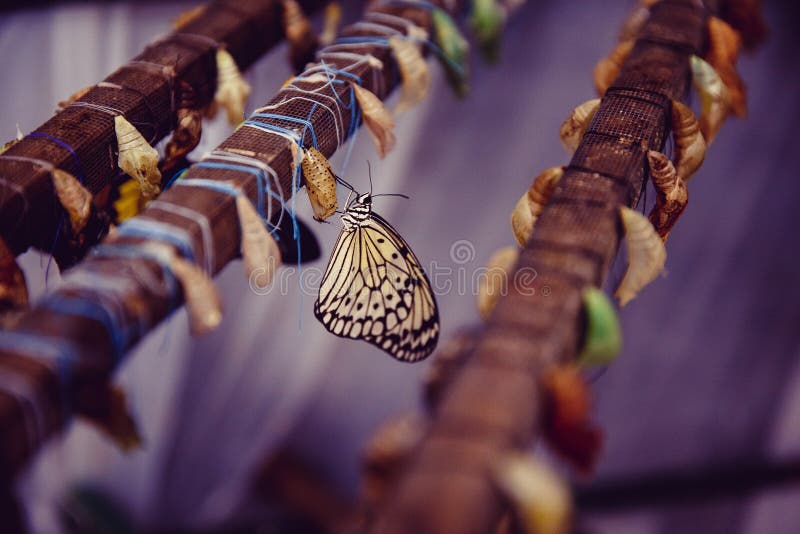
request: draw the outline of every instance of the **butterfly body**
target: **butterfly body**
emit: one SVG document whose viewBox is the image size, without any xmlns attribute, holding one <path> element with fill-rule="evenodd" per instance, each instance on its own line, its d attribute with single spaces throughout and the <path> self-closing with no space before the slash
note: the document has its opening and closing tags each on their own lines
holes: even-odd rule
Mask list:
<svg viewBox="0 0 800 534">
<path fill-rule="evenodd" d="M 314 306 L 315 315 L 330 332 L 341 337 L 364 340 L 380 348 L 399 360 L 412 362 L 426 358 L 435 349 L 439 333 L 438 309 L 429 281 L 418 260 L 402 237 L 381 217 L 372 211 L 371 194 L 364 193 L 348 206 L 342 217 L 343 229 L 339 236 L 321 284 L 319 297 Z"/>
</svg>

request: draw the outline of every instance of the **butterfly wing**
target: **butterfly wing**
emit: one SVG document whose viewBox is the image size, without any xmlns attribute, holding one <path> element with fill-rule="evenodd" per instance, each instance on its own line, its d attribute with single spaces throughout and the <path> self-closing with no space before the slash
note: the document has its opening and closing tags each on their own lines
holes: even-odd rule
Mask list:
<svg viewBox="0 0 800 534">
<path fill-rule="evenodd" d="M 362 225 L 340 234 L 322 281 L 319 297 L 315 304 L 315 315 L 327 329 L 337 336 L 364 340 L 379 347 L 397 359 L 411 362 L 421 360 L 430 354 L 438 342 L 439 322 L 437 305 L 428 279 L 407 243 L 384 219 L 374 213 Z"/>
</svg>

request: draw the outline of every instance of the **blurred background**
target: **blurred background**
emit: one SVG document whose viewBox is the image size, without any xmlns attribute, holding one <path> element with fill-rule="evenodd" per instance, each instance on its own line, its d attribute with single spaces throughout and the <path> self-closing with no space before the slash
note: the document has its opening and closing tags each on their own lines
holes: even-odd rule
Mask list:
<svg viewBox="0 0 800 534">
<path fill-rule="evenodd" d="M 606 442 L 595 478 L 576 481 L 580 530 L 601 533 L 734 532 L 796 533 L 800 517 L 800 275 L 797 265 L 800 183 L 797 178 L 795 125 L 800 119 L 796 29 L 800 21 L 790 6 L 767 2 L 765 14 L 772 31 L 767 45 L 739 63 L 749 90 L 750 117 L 727 122 L 690 185 L 690 206 L 670 236 L 666 273 L 621 312 L 625 349 L 615 365 L 594 379 L 597 419 L 605 430 Z M 311 314 L 315 293 L 300 283 L 312 277 L 284 267 L 269 295 L 257 295 L 248 288 L 235 261 L 217 278 L 226 309 L 222 328 L 198 340 L 188 337 L 185 312 L 178 312 L 131 353 L 115 379 L 127 393 L 145 442 L 143 448 L 124 455 L 88 424 L 76 419 L 62 437 L 52 440 L 17 483 L 33 532 L 62 532 L 62 516 L 76 488 L 88 488 L 115 505 L 138 530 L 309 531 L 262 483 L 275 458 L 305 466 L 339 503 L 351 503 L 358 495 L 360 450 L 367 438 L 386 417 L 420 408 L 421 382 L 431 362 L 411 366 L 396 362 L 366 343 L 342 340 L 327 333 Z M 398 121 L 396 150 L 380 161 L 364 131 L 359 134 L 346 169 L 342 150 L 331 161 L 338 173 L 362 190 L 368 186 L 366 159 L 371 161 L 375 192 L 404 192 L 412 199 L 378 198 L 375 208 L 406 237 L 424 264 L 452 270 L 452 288 L 438 292 L 444 340 L 460 328 L 479 322 L 473 288 L 457 285 L 456 274 L 480 268 L 496 248 L 514 243 L 507 219 L 519 196 L 542 169 L 569 162 L 557 136 L 560 125 L 572 107 L 594 96 L 590 75 L 596 61 L 611 49 L 632 1 L 530 0 L 507 25 L 500 64 L 489 68 L 474 57 L 470 97 L 456 101 L 437 68 L 432 96 Z M 0 11 L 0 140 L 31 131 L 51 116 L 56 103 L 84 86 L 96 83 L 170 28 L 170 20 L 197 2 L 50 3 Z M 253 87 L 248 112 L 266 102 L 290 74 L 285 47 L 278 47 L 245 75 Z M 55 266 L 45 278 L 48 256 L 30 251 L 21 258 L 33 299 L 59 283 Z M 221 117 L 206 127 L 196 158 L 213 148 L 233 131 Z M 324 256 L 304 269 L 323 269 L 339 227 L 314 224 Z M 346 21 L 357 19 L 364 6 L 354 0 L 344 4 Z M 302 197 L 296 202 L 301 216 L 310 221 L 310 208 Z M 618 261 L 608 281 L 615 285 L 624 266 Z M 456 244 L 466 245 L 467 258 L 451 253 Z"/>
</svg>

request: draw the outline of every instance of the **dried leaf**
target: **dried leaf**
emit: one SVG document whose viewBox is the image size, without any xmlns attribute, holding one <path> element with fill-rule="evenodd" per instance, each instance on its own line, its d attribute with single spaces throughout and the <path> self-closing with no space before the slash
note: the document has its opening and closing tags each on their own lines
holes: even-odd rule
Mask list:
<svg viewBox="0 0 800 534">
<path fill-rule="evenodd" d="M 282 0 L 283 12 L 283 28 L 289 47 L 290 61 L 295 72 L 302 72 L 305 68 L 306 64 L 314 60 L 314 55 L 318 44 L 318 40 L 307 17 L 296 0 Z"/>
<path fill-rule="evenodd" d="M 547 169 L 535 178 L 530 188 L 519 200 L 511 214 L 511 227 L 516 240 L 521 248 L 529 239 L 536 221 L 540 215 L 555 189 L 558 181 L 563 175 L 565 167 L 552 167 Z"/>
<path fill-rule="evenodd" d="M 369 90 L 351 82 L 351 86 L 355 93 L 356 99 L 361 110 L 364 122 L 367 128 L 370 133 L 377 150 L 381 158 L 390 152 L 396 143 L 396 139 L 393 131 L 395 124 L 394 119 L 378 97 Z"/>
<path fill-rule="evenodd" d="M 220 323 L 222 319 L 222 307 L 221 300 L 213 283 L 203 270 L 196 265 L 187 261 L 174 254 L 170 263 L 170 269 L 179 281 L 183 290 L 183 294 L 189 318 L 190 330 L 193 335 L 202 335 L 215 329 Z"/>
<path fill-rule="evenodd" d="M 674 100 L 672 104 L 671 125 L 674 139 L 675 151 L 675 165 L 678 176 L 687 183 L 703 162 L 707 148 L 705 140 L 700 130 L 699 124 L 692 110 L 680 102 Z"/>
<path fill-rule="evenodd" d="M 499 249 L 491 256 L 484 271 L 485 276 L 479 277 L 478 282 L 477 306 L 479 313 L 484 320 L 488 320 L 500 297 L 506 294 L 508 289 L 508 279 L 519 256 L 519 249 L 514 246 L 507 246 Z"/>
<path fill-rule="evenodd" d="M 251 91 L 251 87 L 243 78 L 232 56 L 226 50 L 219 48 L 216 53 L 217 71 L 217 88 L 214 99 L 215 103 L 222 107 L 226 110 L 229 123 L 235 127 L 244 120 L 244 108 Z"/>
<path fill-rule="evenodd" d="M 339 206 L 336 194 L 336 184 L 335 175 L 330 164 L 323 154 L 313 147 L 310 147 L 304 151 L 304 156 L 301 163 L 305 185 L 314 213 L 315 220 L 322 221 L 332 216 Z"/>
<path fill-rule="evenodd" d="M 493 479 L 502 493 L 510 502 L 523 531 L 527 534 L 567 534 L 570 530 L 572 511 L 572 500 L 568 485 L 551 469 L 544 463 L 529 455 L 508 451 L 493 465 Z"/>
<path fill-rule="evenodd" d="M 468 60 L 469 46 L 466 40 L 451 17 L 443 9 L 432 9 L 432 22 L 436 44 L 441 52 L 437 57 L 440 61 L 445 71 L 448 82 L 458 97 L 464 97 L 468 92 Z"/>
<path fill-rule="evenodd" d="M 591 474 L 602 447 L 603 435 L 601 429 L 590 420 L 591 396 L 589 388 L 575 365 L 561 365 L 553 368 L 543 377 L 542 384 L 545 403 L 544 437 L 550 446 L 582 474 Z"/>
<path fill-rule="evenodd" d="M 724 83 L 712 66 L 697 56 L 692 55 L 690 60 L 693 84 L 701 99 L 701 107 L 700 130 L 708 145 L 712 142 L 731 110 L 730 95 Z"/>
<path fill-rule="evenodd" d="M 587 101 L 573 109 L 570 115 L 562 124 L 560 131 L 560 138 L 563 145 L 569 153 L 574 153 L 577 149 L 581 141 L 584 134 L 600 106 L 600 99 L 593 99 Z"/>
<path fill-rule="evenodd" d="M 489 63 L 495 63 L 499 60 L 500 50 L 500 42 L 507 15 L 505 7 L 497 0 L 472 0 L 472 10 L 470 20 L 470 26 L 479 44 L 479 48 L 485 60 Z"/>
<path fill-rule="evenodd" d="M 741 37 L 733 28 L 724 21 L 711 15 L 708 19 L 709 48 L 705 58 L 719 75 L 730 93 L 730 103 L 733 111 L 739 118 L 747 115 L 746 87 L 737 70 L 736 65 L 742 43 Z"/>
<path fill-rule="evenodd" d="M 389 44 L 399 67 L 402 83 L 402 90 L 399 102 L 394 113 L 399 114 L 421 103 L 427 96 L 430 90 L 431 78 L 429 68 L 418 47 L 414 42 L 397 37 L 389 37 Z"/>
<path fill-rule="evenodd" d="M 627 40 L 619 43 L 608 56 L 600 60 L 595 67 L 593 75 L 595 87 L 598 95 L 604 96 L 608 88 L 612 85 L 619 74 L 622 65 L 629 55 L 633 48 L 635 40 Z"/>
<path fill-rule="evenodd" d="M 585 320 L 585 326 L 582 347 L 577 359 L 580 365 L 592 366 L 610 364 L 620 354 L 622 341 L 621 331 L 616 311 L 614 307 L 604 292 L 594 287 L 587 287 L 583 293 L 583 309 Z"/>
<path fill-rule="evenodd" d="M 688 191 L 682 179 L 678 176 L 674 166 L 667 156 L 659 152 L 650 150 L 647 154 L 651 179 L 656 190 L 656 203 L 650 213 L 648 218 L 663 241 L 667 240 L 669 233 L 686 207 L 688 200 Z"/>
<path fill-rule="evenodd" d="M 342 18 L 342 9 L 339 2 L 333 1 L 327 4 L 324 11 L 323 24 L 323 30 L 320 35 L 319 42 L 321 46 L 326 46 L 333 43 L 338 33 L 338 29 Z"/>
<path fill-rule="evenodd" d="M 52 173 L 52 178 L 55 192 L 62 206 L 68 214 L 74 235 L 79 235 L 87 223 L 91 212 L 92 196 L 90 192 L 71 174 L 60 169 L 54 169 Z"/>
<path fill-rule="evenodd" d="M 277 242 L 267 231 L 262 220 L 250 201 L 244 194 L 236 196 L 236 203 L 241 233 L 241 252 L 247 278 L 261 287 L 266 287 L 271 283 L 275 269 L 281 264 L 281 254 Z"/>
<path fill-rule="evenodd" d="M 646 217 L 636 211 L 626 207 L 620 207 L 620 217 L 625 233 L 625 237 L 628 253 L 628 266 L 625 274 L 615 294 L 623 307 L 636 296 L 640 290 L 652 281 L 662 272 L 666 259 L 666 250 L 662 240 Z"/>
<path fill-rule="evenodd" d="M 118 167 L 138 182 L 144 199 L 148 200 L 158 195 L 161 190 L 161 176 L 158 166 L 159 155 L 156 149 L 150 146 L 136 128 L 121 115 L 116 115 L 115 120 L 115 126 L 118 148 Z"/>
</svg>

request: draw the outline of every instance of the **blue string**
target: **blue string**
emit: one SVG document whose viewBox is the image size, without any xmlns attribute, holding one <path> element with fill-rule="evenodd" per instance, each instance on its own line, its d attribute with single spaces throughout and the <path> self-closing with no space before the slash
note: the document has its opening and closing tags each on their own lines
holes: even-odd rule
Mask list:
<svg viewBox="0 0 800 534">
<path fill-rule="evenodd" d="M 81 184 L 85 184 L 85 176 L 80 159 L 76 151 L 67 143 L 60 139 L 46 133 L 34 131 L 28 134 L 28 136 L 42 138 L 49 140 L 57 144 L 69 152 L 73 159 Z"/>
<path fill-rule="evenodd" d="M 272 192 L 268 182 L 268 177 L 263 169 L 252 167 L 251 166 L 228 163 L 202 161 L 195 164 L 196 167 L 213 168 L 234 171 L 245 172 L 251 174 L 256 178 L 257 188 L 257 210 L 262 219 L 265 217 L 264 212 L 264 192 L 265 186 L 275 199 L 283 200 Z"/>
<path fill-rule="evenodd" d="M 206 178 L 188 178 L 181 181 L 177 184 L 181 186 L 200 187 L 220 192 L 236 197 L 243 192 L 240 189 L 228 183 Z"/>
<path fill-rule="evenodd" d="M 118 235 L 123 236 L 139 237 L 147 239 L 164 241 L 175 246 L 181 253 L 183 257 L 191 261 L 196 262 L 197 260 L 192 242 L 188 233 L 184 232 L 183 235 L 169 230 L 166 225 L 158 221 L 148 219 L 132 218 L 122 224 L 118 228 Z"/>
<path fill-rule="evenodd" d="M 38 360 L 52 360 L 56 362 L 63 413 L 65 417 L 71 412 L 71 405 L 69 391 L 72 379 L 72 367 L 78 359 L 76 350 L 70 342 L 64 339 L 25 332 L 5 331 L 0 334 L 0 348 L 15 353 L 21 353 Z"/>
<path fill-rule="evenodd" d="M 172 176 L 167 182 L 164 187 L 164 190 L 169 189 L 173 185 L 175 181 L 179 180 L 189 169 L 189 167 L 185 167 L 177 171 Z"/>
<path fill-rule="evenodd" d="M 415 8 L 424 9 L 429 11 L 433 11 L 439 9 L 439 7 L 432 3 L 424 0 L 415 1 L 405 0 L 388 0 L 382 3 L 383 5 L 392 6 L 403 8 Z"/>
<path fill-rule="evenodd" d="M 163 280 L 167 287 L 168 299 L 168 310 L 172 311 L 178 307 L 178 290 L 179 284 L 177 279 L 170 269 L 170 266 L 165 263 L 162 257 L 152 253 L 138 245 L 117 243 L 105 243 L 95 247 L 91 252 L 91 256 L 104 258 L 147 259 L 156 263 L 161 267 Z"/>
<path fill-rule="evenodd" d="M 310 130 L 312 139 L 312 145 L 314 148 L 318 148 L 316 133 L 315 133 L 313 125 L 310 120 L 278 114 L 268 113 L 255 113 L 250 116 L 250 120 L 244 122 L 247 124 L 254 122 L 263 126 L 272 127 L 283 130 L 285 132 L 292 132 L 292 130 L 284 129 L 278 126 L 270 124 L 266 124 L 254 121 L 251 119 L 258 118 L 275 119 L 288 121 L 303 125 L 304 129 L 300 139 L 301 143 L 304 143 L 305 134 L 306 130 Z"/>
<path fill-rule="evenodd" d="M 66 315 L 80 316 L 101 323 L 111 339 L 113 354 L 113 358 L 115 366 L 119 363 L 126 347 L 132 339 L 132 330 L 119 323 L 114 315 L 102 304 L 92 299 L 75 295 L 55 295 L 42 301 L 40 305 L 44 308 Z"/>
</svg>

